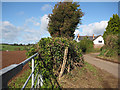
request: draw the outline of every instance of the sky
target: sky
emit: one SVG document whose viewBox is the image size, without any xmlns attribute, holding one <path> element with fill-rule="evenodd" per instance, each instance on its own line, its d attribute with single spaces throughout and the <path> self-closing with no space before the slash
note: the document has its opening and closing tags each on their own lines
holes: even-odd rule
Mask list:
<svg viewBox="0 0 120 90">
<path fill-rule="evenodd" d="M 42 38 L 46 37 L 50 37 L 50 35 L 48 31 L 47 32 L 47 28 L 49 20 L 48 15 L 52 13 L 52 10 L 57 2 L 2 2 L 2 21 L 0 21 L 0 30 L 2 33 L 2 37 L 2 43 L 8 43 L 13 44 L 11 43 L 16 43 L 20 44 L 21 43 L 25 44 L 32 43 L 36 43 Z M 110 18 L 111 16 L 112 18 L 113 14 L 118 14 L 118 2 L 80 2 L 80 7 L 84 13 L 84 15 L 81 20 L 82 24 L 78 24 L 78 29 L 76 29 L 74 33 L 76 37 L 78 34 L 82 36 L 88 35 L 103 35 L 104 32 Z"/>
</svg>

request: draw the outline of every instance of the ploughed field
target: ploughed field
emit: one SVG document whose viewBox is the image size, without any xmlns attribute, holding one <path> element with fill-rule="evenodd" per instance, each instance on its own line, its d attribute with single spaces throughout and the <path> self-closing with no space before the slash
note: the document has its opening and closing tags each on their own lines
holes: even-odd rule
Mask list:
<svg viewBox="0 0 120 90">
<path fill-rule="evenodd" d="M 0 55 L 2 52 L 2 67 L 0 67 L 0 69 L 3 68 L 4 68 L 10 65 L 14 64 L 18 64 L 25 60 L 26 58 L 27 60 L 26 52 L 28 51 L 7 51 L 9 52 L 5 51 L 0 51 Z M 28 62 L 23 68 L 23 70 L 16 75 L 16 76 L 12 78 L 9 82 L 11 82 L 11 80 L 13 80 L 17 77 L 21 75 L 23 72 L 24 74 L 24 70 L 25 72 L 28 68 L 29 70 L 29 67 Z M 1 59 L 1 55 L 0 57 Z M 1 64 L 1 60 L 0 62 Z"/>
<path fill-rule="evenodd" d="M 4 68 L 12 64 L 18 64 L 25 60 L 26 58 L 26 53 L 25 55 L 26 51 L 4 51 L 0 51 L 0 54 L 2 52 L 2 68 Z"/>
</svg>

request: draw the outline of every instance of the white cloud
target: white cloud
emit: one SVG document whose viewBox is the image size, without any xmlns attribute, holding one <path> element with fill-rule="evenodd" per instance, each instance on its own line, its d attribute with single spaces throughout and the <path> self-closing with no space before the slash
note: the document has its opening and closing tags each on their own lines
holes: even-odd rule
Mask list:
<svg viewBox="0 0 120 90">
<path fill-rule="evenodd" d="M 39 21 L 41 21 L 40 28 L 40 32 L 41 34 L 45 34 L 48 33 L 47 27 L 48 27 L 49 20 L 48 15 L 45 14 L 42 18 L 41 16 L 41 20 Z"/>
<path fill-rule="evenodd" d="M 48 15 L 45 14 L 43 17 L 39 18 L 32 17 L 32 18 L 26 20 L 25 25 L 20 27 L 18 27 L 14 25 L 8 21 L 6 21 L 0 22 L 0 32 L 2 32 L 2 39 L 4 43 L 16 43 L 14 42 L 21 43 L 25 43 L 25 44 L 29 43 L 33 43 L 37 42 L 43 37 L 45 37 L 50 36 L 50 35 L 47 29 L 49 20 Z M 107 25 L 107 22 L 109 21 L 100 21 L 102 22 L 98 22 L 92 23 L 88 25 L 82 25 L 78 27 L 81 29 L 75 30 L 74 34 L 76 35 L 80 34 L 78 35 L 94 35 L 92 34 L 98 35 L 102 35 L 104 32 Z M 31 23 L 31 25 L 28 24 Z M 37 25 L 37 29 L 36 27 Z"/>
<path fill-rule="evenodd" d="M 23 35 L 22 43 L 34 43 L 39 41 L 40 39 L 40 34 L 38 30 L 29 30 L 33 32 L 27 32 L 27 33 Z"/>
<path fill-rule="evenodd" d="M 95 35 L 103 35 L 104 32 L 106 27 L 107 27 L 108 23 L 107 22 L 109 21 L 100 21 L 102 22 L 98 22 L 92 23 L 88 25 L 83 25 L 79 26 L 79 29 L 83 29 L 81 30 L 83 31 L 75 30 L 75 35 L 79 34 L 82 35 L 88 35 L 89 36 L 94 34 Z"/>
<path fill-rule="evenodd" d="M 17 27 L 12 24 L 8 21 L 2 21 L 4 22 L 0 22 L 1 23 L 3 24 L 0 26 L 0 32 L 2 32 L 2 38 L 0 38 L 1 39 L 5 42 L 7 43 L 11 42 L 12 43 L 16 41 L 20 33 L 20 29 L 22 28 L 18 27 Z"/>
<path fill-rule="evenodd" d="M 45 37 L 50 36 L 50 35 L 47 29 L 49 20 L 48 17 L 49 16 L 45 14 L 43 17 L 39 18 L 33 17 L 26 20 L 24 25 L 20 27 L 18 27 L 12 24 L 8 21 L 6 21 L 0 22 L 0 25 L 2 22 L 2 25 L 0 27 L 0 32 L 2 32 L 2 38 L 0 38 L 1 39 L 3 40 L 3 43 L 25 43 L 25 44 L 29 43 L 33 43 L 37 42 L 43 37 Z"/>
<path fill-rule="evenodd" d="M 45 14 L 43 17 L 39 18 L 32 17 L 32 18 L 26 20 L 26 25 L 24 26 L 26 26 L 24 30 L 25 33 L 26 31 L 26 34 L 22 37 L 24 38 L 23 42 L 27 43 L 27 42 L 31 43 L 29 42 L 34 43 L 38 41 L 43 37 L 50 36 L 48 30 L 47 30 L 49 19 L 48 20 L 48 15 Z M 30 28 L 33 26 L 29 27 L 28 23 L 29 24 L 31 21 L 32 25 L 40 27 L 38 28 L 40 29 L 36 29 Z M 34 25 L 37 24 L 38 23 L 38 25 Z"/>
<path fill-rule="evenodd" d="M 40 26 L 40 22 L 39 19 L 38 19 L 34 17 L 28 19 L 26 19 L 25 24 L 25 25 L 29 25 L 27 24 L 31 23 L 36 26 Z"/>
<path fill-rule="evenodd" d="M 41 8 L 41 10 L 46 11 L 50 10 L 51 8 L 52 10 L 52 5 L 46 4 Z"/>
</svg>

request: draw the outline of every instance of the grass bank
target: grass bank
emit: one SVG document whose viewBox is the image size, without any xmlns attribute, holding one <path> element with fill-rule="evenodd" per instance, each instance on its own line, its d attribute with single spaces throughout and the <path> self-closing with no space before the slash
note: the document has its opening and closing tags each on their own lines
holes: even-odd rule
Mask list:
<svg viewBox="0 0 120 90">
<path fill-rule="evenodd" d="M 11 88 L 22 88 L 24 84 L 31 72 L 31 69 L 27 69 L 25 72 L 20 75 L 10 82 L 9 81 L 8 87 Z M 30 79 L 26 87 L 27 88 L 31 88 L 31 79 Z"/>
<path fill-rule="evenodd" d="M 94 66 L 86 62 L 85 61 L 85 66 L 83 67 L 78 67 L 73 70 L 69 73 L 63 76 L 59 82 L 63 89 L 64 88 L 118 88 L 118 79 L 113 76 L 109 73 Z"/>
<path fill-rule="evenodd" d="M 63 88 L 117 88 L 118 86 L 118 79 L 113 76 L 109 73 L 103 70 L 99 69 L 96 67 L 86 62 L 85 61 L 85 65 L 82 67 L 77 67 L 73 69 L 70 73 L 66 74 L 59 80 L 58 81 L 62 89 Z M 31 72 L 31 71 L 29 68 L 28 70 L 24 72 L 21 76 L 17 77 L 16 79 L 9 83 L 9 87 L 12 88 L 21 88 L 24 83 Z M 31 79 L 27 86 L 27 88 L 30 88 L 31 86 Z"/>
</svg>

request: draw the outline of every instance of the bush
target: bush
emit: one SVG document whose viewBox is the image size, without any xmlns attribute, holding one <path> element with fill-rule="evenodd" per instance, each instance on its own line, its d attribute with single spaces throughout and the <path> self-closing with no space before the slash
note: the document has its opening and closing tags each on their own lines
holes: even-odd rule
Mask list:
<svg viewBox="0 0 120 90">
<path fill-rule="evenodd" d="M 118 35 L 118 55 L 120 55 L 120 32 Z"/>
<path fill-rule="evenodd" d="M 106 38 L 106 42 L 105 45 L 101 48 L 101 52 L 100 55 L 108 57 L 116 57 L 119 53 L 120 52 L 119 47 L 118 35 L 116 34 L 117 35 L 110 34 L 112 35 L 108 35 Z"/>
<path fill-rule="evenodd" d="M 57 78 L 60 72 L 63 60 L 65 48 L 67 47 L 69 48 L 68 57 L 67 55 L 67 60 L 66 64 L 65 73 L 67 73 L 68 66 L 70 66 L 71 69 L 75 67 L 76 63 L 80 64 L 84 63 L 81 61 L 83 61 L 81 52 L 80 48 L 79 50 L 75 41 L 68 40 L 67 38 L 61 38 L 55 37 L 57 38 L 43 38 L 36 44 L 37 45 L 33 47 L 28 51 L 27 55 L 30 56 L 37 52 L 39 52 L 39 54 L 41 58 L 39 58 L 39 66 L 37 68 L 41 67 L 40 68 L 41 72 L 43 76 L 44 82 L 44 86 L 47 87 L 55 87 L 55 86 L 59 87 L 59 85 L 55 83 L 57 83 L 56 77 Z M 51 86 L 48 84 L 51 83 Z M 38 57 L 35 58 L 38 59 Z"/>
<path fill-rule="evenodd" d="M 104 49 L 106 48 L 102 49 L 101 53 L 100 51 L 100 56 L 113 57 L 117 57 L 117 51 L 116 51 L 112 49 L 108 48 Z"/>
<path fill-rule="evenodd" d="M 84 39 L 79 42 L 78 41 L 78 46 L 80 50 L 81 48 L 82 52 L 86 53 L 87 52 L 91 52 L 93 49 L 93 41 L 89 40 L 86 36 Z"/>
<path fill-rule="evenodd" d="M 115 35 L 111 35 L 113 34 L 109 35 L 106 37 L 106 46 L 112 49 L 116 49 L 114 50 L 118 49 L 118 35 L 117 34 Z"/>
</svg>

